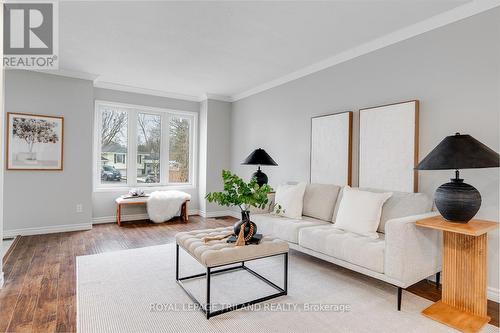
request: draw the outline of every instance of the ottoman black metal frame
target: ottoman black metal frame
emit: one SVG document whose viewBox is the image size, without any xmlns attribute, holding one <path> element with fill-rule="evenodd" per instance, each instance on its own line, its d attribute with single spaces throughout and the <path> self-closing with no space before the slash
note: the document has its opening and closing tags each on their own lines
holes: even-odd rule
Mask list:
<svg viewBox="0 0 500 333">
<path fill-rule="evenodd" d="M 284 257 L 284 288 L 280 287 L 268 279 L 264 277 L 245 265 L 244 261 L 238 261 L 217 266 L 206 267 L 206 273 L 202 273 L 183 277 L 179 277 L 179 244 L 176 244 L 176 281 L 191 299 L 195 303 L 199 306 L 202 312 L 205 313 L 207 319 L 225 313 L 258 303 L 282 296 L 287 295 L 288 279 L 288 252 L 286 252 L 260 257 L 246 261 L 246 262 L 283 255 Z M 211 311 L 211 301 L 210 297 L 211 285 L 211 276 L 217 274 L 233 271 L 237 270 L 245 270 L 266 283 L 278 291 L 278 292 L 270 295 L 227 307 L 219 310 Z M 205 307 L 186 287 L 182 281 L 201 277 L 206 276 L 206 302 Z M 221 267 L 237 264 L 240 263 L 241 265 L 222 268 Z M 185 252 L 189 254 L 186 250 Z"/>
</svg>

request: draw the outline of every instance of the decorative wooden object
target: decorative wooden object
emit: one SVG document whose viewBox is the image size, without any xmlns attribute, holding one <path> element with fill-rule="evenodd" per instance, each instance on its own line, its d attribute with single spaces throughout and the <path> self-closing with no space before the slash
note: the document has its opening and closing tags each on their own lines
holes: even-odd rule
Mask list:
<svg viewBox="0 0 500 333">
<path fill-rule="evenodd" d="M 122 197 L 120 197 L 115 200 L 116 204 L 116 220 L 118 225 L 121 226 L 121 214 L 122 206 L 127 205 L 144 205 L 147 203 L 148 197 L 144 197 L 132 198 L 126 199 Z M 188 222 L 189 217 L 188 214 L 188 202 L 191 200 L 186 200 L 181 206 L 181 217 L 184 222 Z"/>
<path fill-rule="evenodd" d="M 487 267 L 487 232 L 496 229 L 499 223 L 482 220 L 472 220 L 465 224 L 449 222 L 440 216 L 424 219 L 416 222 L 417 226 L 443 231 L 443 272 L 442 299 L 422 311 L 424 315 L 463 332 L 477 332 L 491 319 L 487 314 L 487 287 L 486 283 Z"/>
</svg>

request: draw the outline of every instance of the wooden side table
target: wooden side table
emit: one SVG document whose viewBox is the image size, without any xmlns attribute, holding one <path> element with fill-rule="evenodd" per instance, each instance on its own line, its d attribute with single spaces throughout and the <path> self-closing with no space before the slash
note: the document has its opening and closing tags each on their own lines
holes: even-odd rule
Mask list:
<svg viewBox="0 0 500 333">
<path fill-rule="evenodd" d="M 115 200 L 116 204 L 116 221 L 119 226 L 121 226 L 121 214 L 122 206 L 129 205 L 146 205 L 148 198 L 148 196 L 142 196 L 144 197 L 130 198 L 126 198 L 120 197 Z M 188 222 L 189 217 L 188 214 L 188 202 L 191 200 L 186 200 L 181 206 L 181 217 L 184 222 Z"/>
<path fill-rule="evenodd" d="M 424 315 L 463 332 L 477 332 L 491 319 L 487 314 L 487 287 L 486 283 L 487 265 L 487 232 L 495 229 L 500 225 L 495 222 L 474 219 L 466 223 L 455 223 L 446 221 L 443 217 L 438 216 L 416 221 L 417 226 L 443 231 L 443 270 L 442 299 L 422 311 Z"/>
</svg>

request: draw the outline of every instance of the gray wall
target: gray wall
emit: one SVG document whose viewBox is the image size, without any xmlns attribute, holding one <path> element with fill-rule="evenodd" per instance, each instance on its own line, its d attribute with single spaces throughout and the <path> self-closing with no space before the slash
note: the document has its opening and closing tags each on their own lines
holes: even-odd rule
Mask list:
<svg viewBox="0 0 500 333">
<path fill-rule="evenodd" d="M 4 231 L 19 229 L 66 225 L 87 224 L 91 223 L 92 213 L 92 129 L 93 91 L 92 82 L 88 81 L 19 70 L 10 70 L 5 72 L 5 112 L 15 112 L 64 116 L 64 171 L 5 171 L 4 188 Z M 76 213 L 76 204 L 83 204 L 83 213 Z"/>
<path fill-rule="evenodd" d="M 470 134 L 493 149 L 499 152 L 500 70 L 500 9 L 495 9 L 352 60 L 233 103 L 231 167 L 233 171 L 249 177 L 254 170 L 239 164 L 253 148 L 262 147 L 276 160 L 279 166 L 264 168 L 273 186 L 288 181 L 308 181 L 309 175 L 310 120 L 312 116 L 349 110 L 356 111 L 360 108 L 413 99 L 420 99 L 420 157 L 422 158 L 446 136 L 458 132 Z M 496 169 L 466 170 L 461 173 L 467 182 L 476 186 L 483 196 L 483 203 L 478 217 L 499 221 L 499 172 L 497 168 Z M 419 181 L 420 191 L 432 195 L 436 188 L 453 176 L 453 171 L 428 171 L 420 173 Z M 498 289 L 499 281 L 498 231 L 490 233 L 489 258 L 489 286 Z M 355 111 L 354 123 L 354 149 L 353 156 L 357 156 L 358 134 L 358 115 Z M 353 175 L 357 176 L 357 158 L 354 159 Z"/>
<path fill-rule="evenodd" d="M 231 141 L 230 139 L 231 103 L 209 99 L 202 102 L 200 116 L 200 134 L 199 173 L 199 196 L 200 210 L 201 214 L 209 216 L 225 214 L 224 211 L 229 209 L 226 207 L 222 207 L 216 204 L 207 202 L 205 198 L 206 193 L 217 191 L 221 191 L 223 187 L 221 175 L 221 170 L 230 168 L 230 153 Z"/>
<path fill-rule="evenodd" d="M 207 192 L 207 179 L 206 175 L 208 159 L 207 152 L 208 154 L 208 131 L 207 133 L 208 125 L 208 100 L 205 100 L 200 103 L 199 126 L 199 147 L 198 166 L 199 170 L 198 179 L 198 195 L 199 207 L 200 211 L 206 211 L 207 207 L 207 203 L 204 197 Z"/>
<path fill-rule="evenodd" d="M 94 88 L 94 99 L 91 104 L 96 100 L 100 100 L 139 105 L 171 109 L 185 111 L 200 112 L 200 103 L 198 102 L 181 100 L 177 99 L 133 93 L 106 89 Z M 111 191 L 107 190 L 103 191 L 96 190 L 93 194 L 93 217 L 97 220 L 101 219 L 107 222 L 115 216 L 115 207 L 114 200 L 119 196 L 128 192 L 128 190 L 122 190 L 119 189 Z M 192 198 L 188 209 L 198 209 L 198 190 L 196 187 L 182 190 L 192 195 Z M 122 214 L 126 215 L 145 214 L 146 212 L 145 208 L 140 205 L 135 207 L 128 207 Z M 94 113 L 93 106 L 92 107 L 92 114 Z M 195 174 L 198 172 L 195 169 Z"/>
<path fill-rule="evenodd" d="M 64 168 L 63 172 L 17 171 L 5 171 L 4 192 L 9 193 L 4 200 L 4 229 L 8 235 L 15 230 L 30 228 L 52 228 L 64 225 L 91 224 L 94 217 L 105 221 L 113 218 L 115 214 L 114 199 L 128 190 L 93 192 L 92 184 L 94 100 L 102 100 L 187 111 L 199 112 L 200 103 L 196 102 L 103 89 L 93 88 L 93 82 L 28 71 L 12 70 L 6 72 L 5 85 L 5 112 L 17 112 L 54 115 L 61 115 L 65 117 Z M 198 190 L 194 187 L 185 191 L 192 195 L 190 209 L 198 209 Z M 124 214 L 144 214 L 145 208 L 135 207 L 124 212 Z M 76 213 L 76 204 L 83 204 L 83 213 Z"/>
</svg>

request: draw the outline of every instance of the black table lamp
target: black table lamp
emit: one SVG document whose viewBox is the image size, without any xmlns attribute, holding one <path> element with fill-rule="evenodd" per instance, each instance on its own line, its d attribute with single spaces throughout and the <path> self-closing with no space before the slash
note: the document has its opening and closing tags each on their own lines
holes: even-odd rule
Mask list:
<svg viewBox="0 0 500 333">
<path fill-rule="evenodd" d="M 462 135 L 456 132 L 456 134 L 445 138 L 417 165 L 416 169 L 421 170 L 432 170 L 455 169 L 455 177 L 449 182 L 442 185 L 436 190 L 434 201 L 438 210 L 445 219 L 451 222 L 466 223 L 477 213 L 481 205 L 481 196 L 478 190 L 472 186 L 463 182 L 464 180 L 459 178 L 459 169 L 499 167 L 500 161 L 500 155 L 496 152 L 469 135 Z"/>
<path fill-rule="evenodd" d="M 260 166 L 265 165 L 277 166 L 278 164 L 269 156 L 265 150 L 258 148 L 253 151 L 242 163 L 244 165 L 259 165 L 258 170 L 251 177 L 256 177 L 257 183 L 261 186 L 268 183 L 268 178 L 266 174 L 261 171 Z"/>
</svg>

